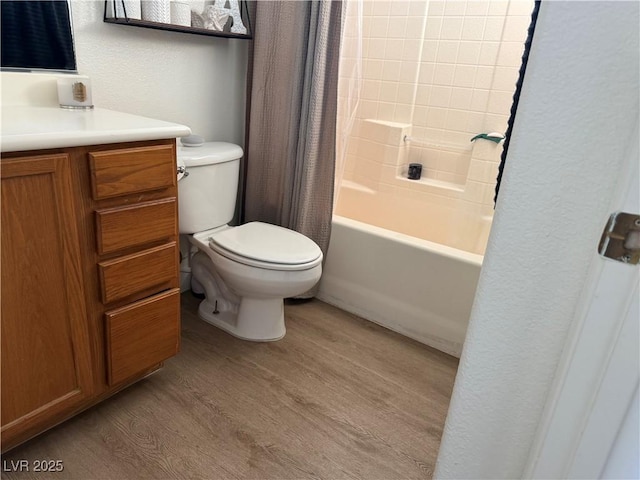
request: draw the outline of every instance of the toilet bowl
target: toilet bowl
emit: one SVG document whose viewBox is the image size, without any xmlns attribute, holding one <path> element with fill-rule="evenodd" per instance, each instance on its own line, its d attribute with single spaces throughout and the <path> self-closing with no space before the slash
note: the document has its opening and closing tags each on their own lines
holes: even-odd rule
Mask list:
<svg viewBox="0 0 640 480">
<path fill-rule="evenodd" d="M 178 183 L 180 218 L 180 233 L 187 234 L 190 242 L 199 250 L 191 259 L 192 289 L 195 293 L 204 293 L 205 297 L 197 311 L 201 319 L 239 338 L 255 341 L 276 341 L 286 334 L 283 299 L 303 293 L 315 285 L 321 277 L 323 255 L 318 245 L 306 236 L 289 229 L 261 222 L 252 222 L 239 226 L 229 226 L 235 206 L 239 160 L 242 154 L 240 147 L 222 142 L 211 142 L 196 148 L 179 148 L 179 164 L 184 165 L 187 172 Z"/>
</svg>

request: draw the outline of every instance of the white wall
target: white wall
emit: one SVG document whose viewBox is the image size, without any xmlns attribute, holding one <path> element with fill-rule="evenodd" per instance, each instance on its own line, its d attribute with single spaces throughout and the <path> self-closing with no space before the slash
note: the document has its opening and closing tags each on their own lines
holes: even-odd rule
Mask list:
<svg viewBox="0 0 640 480">
<path fill-rule="evenodd" d="M 248 42 L 244 40 L 202 36 L 103 23 L 104 1 L 71 0 L 78 72 L 92 77 L 93 101 L 96 106 L 155 118 L 187 125 L 197 134 L 204 136 L 206 140 L 218 140 L 244 144 L 244 108 L 246 67 Z"/>
<path fill-rule="evenodd" d="M 434 478 L 521 478 L 569 327 L 576 312 L 584 282 L 612 201 L 617 178 L 638 119 L 639 50 L 638 38 L 639 6 L 638 2 L 542 2 L 500 196 L 459 369 Z"/>
</svg>

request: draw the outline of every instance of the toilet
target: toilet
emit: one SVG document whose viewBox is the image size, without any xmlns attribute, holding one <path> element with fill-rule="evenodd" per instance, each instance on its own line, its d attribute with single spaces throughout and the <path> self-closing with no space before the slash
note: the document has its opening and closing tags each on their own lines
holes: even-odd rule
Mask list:
<svg viewBox="0 0 640 480">
<path fill-rule="evenodd" d="M 189 241 L 197 248 L 197 253 L 191 257 L 191 288 L 196 293 L 204 293 L 205 298 L 199 305 L 198 314 L 201 319 L 241 339 L 255 341 L 275 341 L 286 335 L 283 299 L 303 293 L 315 285 L 321 277 L 323 253 L 315 242 L 298 232 L 268 223 L 252 222 L 239 226 L 228 226 L 234 215 L 239 173 L 240 158 L 244 155 L 240 146 L 224 142 L 206 142 L 199 146 L 179 146 L 178 151 L 179 232 L 188 235 Z"/>
</svg>

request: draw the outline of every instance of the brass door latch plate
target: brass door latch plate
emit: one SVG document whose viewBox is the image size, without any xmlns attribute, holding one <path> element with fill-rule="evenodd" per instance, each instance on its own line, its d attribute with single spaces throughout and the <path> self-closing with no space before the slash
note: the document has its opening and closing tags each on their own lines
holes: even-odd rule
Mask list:
<svg viewBox="0 0 640 480">
<path fill-rule="evenodd" d="M 631 214 L 623 212 L 618 212 L 611 215 L 605 227 L 599 244 L 598 251 L 602 256 L 625 263 L 636 265 L 640 262 L 640 215 Z"/>
</svg>

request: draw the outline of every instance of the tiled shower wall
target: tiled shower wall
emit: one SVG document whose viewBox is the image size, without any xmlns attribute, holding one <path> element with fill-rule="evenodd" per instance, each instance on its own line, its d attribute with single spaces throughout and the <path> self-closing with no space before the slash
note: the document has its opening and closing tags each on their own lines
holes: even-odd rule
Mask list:
<svg viewBox="0 0 640 480">
<path fill-rule="evenodd" d="M 469 142 L 478 133 L 505 132 L 533 4 L 532 0 L 448 1 L 399 1 L 365 0 L 363 6 L 363 82 L 356 122 L 349 141 L 344 178 L 378 191 L 404 195 L 410 190 L 413 197 L 419 192 L 440 202 L 447 198 L 455 200 L 455 208 L 466 208 L 485 214 L 491 214 L 494 185 L 502 147 L 485 140 Z M 386 135 L 379 135 L 379 122 L 394 122 L 391 128 L 402 128 L 411 139 L 406 142 L 388 141 Z M 423 179 L 418 182 L 405 180 L 408 162 L 423 163 Z"/>
</svg>

